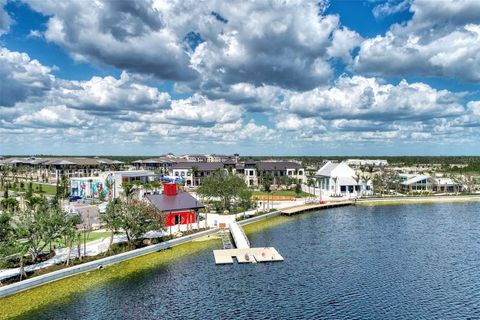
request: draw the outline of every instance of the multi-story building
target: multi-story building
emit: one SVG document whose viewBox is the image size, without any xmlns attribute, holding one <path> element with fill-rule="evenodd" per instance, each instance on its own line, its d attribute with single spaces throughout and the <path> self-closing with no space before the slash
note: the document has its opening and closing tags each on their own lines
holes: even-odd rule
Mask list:
<svg viewBox="0 0 480 320">
<path fill-rule="evenodd" d="M 73 177 L 84 177 L 97 175 L 104 171 L 123 168 L 124 164 L 123 162 L 104 158 L 66 157 L 31 157 L 23 158 L 17 157 L 15 158 L 11 158 L 3 159 L 2 162 L 5 165 L 15 167 L 17 170 L 19 175 L 25 175 L 33 178 L 44 179 L 51 182 L 64 177 L 70 178 Z"/>
<path fill-rule="evenodd" d="M 172 166 L 170 170 L 170 175 L 176 178 L 183 178 L 185 181 L 185 186 L 196 186 L 201 185 L 201 181 L 216 171 L 221 170 L 239 175 L 244 179 L 247 186 L 256 187 L 260 185 L 263 178 L 268 175 L 272 180 L 272 184 L 277 185 L 295 181 L 303 184 L 306 180 L 305 171 L 298 163 L 282 161 L 256 161 L 252 159 L 248 159 L 242 163 L 237 163 L 232 158 L 224 162 L 188 162 L 178 163 Z"/>
<path fill-rule="evenodd" d="M 170 169 L 170 175 L 176 178 L 180 178 L 184 179 L 185 186 L 196 186 L 200 185 L 202 180 L 212 174 L 218 170 L 225 170 L 224 163 L 216 162 L 181 162 L 173 165 Z"/>
<path fill-rule="evenodd" d="M 182 162 L 186 159 L 174 158 L 165 156 L 165 157 L 152 158 L 148 159 L 132 161 L 132 165 L 138 170 L 142 169 L 145 170 L 153 170 L 159 172 L 165 173 L 169 172 L 172 166 L 178 162 Z"/>
</svg>

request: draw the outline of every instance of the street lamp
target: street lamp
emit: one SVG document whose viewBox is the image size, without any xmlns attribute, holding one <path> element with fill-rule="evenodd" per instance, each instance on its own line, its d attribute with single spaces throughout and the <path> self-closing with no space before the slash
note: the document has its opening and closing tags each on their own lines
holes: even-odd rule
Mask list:
<svg viewBox="0 0 480 320">
<path fill-rule="evenodd" d="M 83 228 L 84 242 L 84 257 L 86 257 L 86 224 L 83 224 Z"/>
</svg>

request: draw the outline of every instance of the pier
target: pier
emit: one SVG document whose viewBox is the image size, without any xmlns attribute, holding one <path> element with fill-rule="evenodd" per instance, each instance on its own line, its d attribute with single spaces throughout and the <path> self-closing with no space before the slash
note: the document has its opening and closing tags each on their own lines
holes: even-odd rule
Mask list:
<svg viewBox="0 0 480 320">
<path fill-rule="evenodd" d="M 250 243 L 241 226 L 236 222 L 231 222 L 228 227 L 229 230 L 235 243 L 236 249 L 228 249 L 228 246 L 225 246 L 226 240 L 223 240 L 224 237 L 229 235 L 226 230 L 222 230 L 223 250 L 213 250 L 216 265 L 217 264 L 230 264 L 234 263 L 234 257 L 238 263 L 246 263 L 275 262 L 284 260 L 275 248 L 269 247 L 251 248 Z"/>
<path fill-rule="evenodd" d="M 355 203 L 353 200 L 349 200 L 345 201 L 336 201 L 321 203 L 308 203 L 303 205 L 291 207 L 279 210 L 284 215 L 288 215 L 288 216 L 296 214 L 307 211 L 323 209 L 335 207 L 347 206 L 352 205 Z"/>
</svg>

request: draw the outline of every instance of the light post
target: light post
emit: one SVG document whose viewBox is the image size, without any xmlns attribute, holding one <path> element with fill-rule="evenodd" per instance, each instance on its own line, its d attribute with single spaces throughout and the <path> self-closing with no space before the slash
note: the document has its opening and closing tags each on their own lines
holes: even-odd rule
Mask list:
<svg viewBox="0 0 480 320">
<path fill-rule="evenodd" d="M 83 224 L 83 228 L 84 244 L 84 257 L 86 257 L 86 224 Z"/>
</svg>

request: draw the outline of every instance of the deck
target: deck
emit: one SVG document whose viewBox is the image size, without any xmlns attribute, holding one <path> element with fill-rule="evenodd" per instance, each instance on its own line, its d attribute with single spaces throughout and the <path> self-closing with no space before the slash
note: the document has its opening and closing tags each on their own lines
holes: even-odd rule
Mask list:
<svg viewBox="0 0 480 320">
<path fill-rule="evenodd" d="M 251 248 L 248 238 L 244 232 L 242 227 L 236 222 L 231 222 L 228 227 L 236 246 L 236 249 L 229 248 L 225 244 L 226 241 L 223 241 L 223 250 L 213 250 L 216 265 L 217 264 L 234 264 L 234 257 L 238 263 L 276 262 L 284 260 L 282 256 L 278 253 L 276 249 L 272 247 Z M 222 236 L 222 240 L 228 231 L 224 228 Z"/>
<path fill-rule="evenodd" d="M 233 264 L 234 262 L 233 257 L 240 263 L 252 263 L 275 262 L 284 261 L 284 258 L 279 254 L 275 248 L 271 247 L 266 247 L 262 248 L 252 248 L 238 249 L 216 250 L 213 251 L 216 264 Z"/>
<path fill-rule="evenodd" d="M 321 203 L 310 203 L 298 206 L 297 206 L 286 208 L 280 210 L 283 215 L 291 215 L 301 213 L 301 212 L 328 208 L 346 206 L 355 204 L 353 200 L 349 200 L 347 201 L 336 201 Z"/>
</svg>

